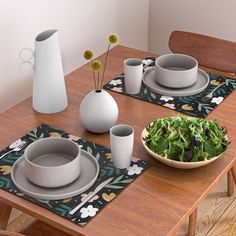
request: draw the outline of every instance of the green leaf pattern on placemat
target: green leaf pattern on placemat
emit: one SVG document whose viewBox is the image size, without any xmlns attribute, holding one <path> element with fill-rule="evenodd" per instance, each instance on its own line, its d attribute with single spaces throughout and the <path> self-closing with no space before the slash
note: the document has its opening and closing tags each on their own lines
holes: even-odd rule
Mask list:
<svg viewBox="0 0 236 236">
<path fill-rule="evenodd" d="M 114 79 L 105 85 L 104 84 L 104 88 L 120 93 L 140 99 L 172 109 L 192 116 L 204 118 L 220 104 L 230 93 L 236 89 L 236 80 L 232 79 L 216 74 L 208 73 L 210 80 L 208 87 L 202 92 L 192 96 L 174 97 L 161 95 L 153 92 L 148 89 L 143 83 L 139 94 L 129 94 L 125 91 L 124 78 L 123 74 L 118 76 Z M 206 102 L 202 102 L 202 98 L 213 91 L 214 87 L 215 88 L 222 83 L 226 83 L 222 87 L 218 88 L 213 94 L 214 96 L 210 100 Z M 151 57 L 143 59 L 144 65 L 148 59 L 149 60 L 149 67 L 154 66 L 155 58 Z M 150 63 L 151 59 L 152 63 Z"/>
<path fill-rule="evenodd" d="M 125 188 L 149 166 L 146 162 L 138 159 L 132 161 L 131 166 L 127 169 L 123 170 L 116 168 L 112 165 L 110 149 L 98 144 L 86 140 L 74 135 L 69 134 L 57 128 L 43 124 L 36 128 L 35 128 L 23 137 L 0 152 L 0 156 L 7 152 L 12 150 L 18 142 L 26 141 L 28 145 L 38 139 L 49 137 L 63 137 L 75 141 L 81 148 L 90 153 L 98 160 L 100 166 L 100 170 L 98 178 L 95 184 L 85 192 L 72 198 L 55 201 L 50 200 L 36 199 L 26 195 L 18 190 L 13 183 L 10 176 L 12 166 L 17 159 L 21 157 L 24 152 L 24 149 L 18 152 L 14 152 L 10 153 L 0 160 L 0 188 L 4 189 L 20 197 L 24 198 L 37 204 L 81 226 L 85 226 L 89 221 L 92 218 L 97 215 L 99 211 L 111 201 Z M 103 189 L 98 193 L 88 202 L 74 215 L 69 215 L 69 212 L 81 202 L 84 197 L 92 191 L 102 182 L 111 177 L 115 178 Z"/>
</svg>

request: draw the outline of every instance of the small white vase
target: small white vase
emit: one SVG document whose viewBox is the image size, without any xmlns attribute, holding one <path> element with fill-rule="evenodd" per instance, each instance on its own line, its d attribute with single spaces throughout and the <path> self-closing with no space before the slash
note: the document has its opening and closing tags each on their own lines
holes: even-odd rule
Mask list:
<svg viewBox="0 0 236 236">
<path fill-rule="evenodd" d="M 80 118 L 83 125 L 88 131 L 95 133 L 102 133 L 106 132 L 117 122 L 118 116 L 118 107 L 116 102 L 112 96 L 107 92 L 103 90 L 99 91 L 94 90 L 87 94 L 80 104 Z"/>
</svg>

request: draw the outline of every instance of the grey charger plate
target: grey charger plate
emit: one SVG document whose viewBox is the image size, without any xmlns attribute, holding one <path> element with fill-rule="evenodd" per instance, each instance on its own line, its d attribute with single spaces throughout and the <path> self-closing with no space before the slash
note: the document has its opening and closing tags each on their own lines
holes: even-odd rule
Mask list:
<svg viewBox="0 0 236 236">
<path fill-rule="evenodd" d="M 154 67 L 145 71 L 144 75 L 143 76 L 143 82 L 150 90 L 154 92 L 162 95 L 173 96 L 189 96 L 202 92 L 208 86 L 209 82 L 209 77 L 206 72 L 198 68 L 198 72 L 197 79 L 196 83 L 191 86 L 183 88 L 177 89 L 170 88 L 162 86 L 157 83 L 155 79 L 155 72 Z"/>
<path fill-rule="evenodd" d="M 99 165 L 97 160 L 92 155 L 85 151 L 81 149 L 81 172 L 79 178 L 72 183 L 62 187 L 52 188 L 46 188 L 35 185 L 28 180 L 25 173 L 24 168 L 24 156 L 20 157 L 14 164 L 12 169 L 11 176 L 13 182 L 18 189 L 25 194 L 32 197 L 41 199 L 50 200 L 56 200 L 68 198 L 78 195 L 90 188 L 95 182 L 98 176 L 99 172 Z"/>
</svg>

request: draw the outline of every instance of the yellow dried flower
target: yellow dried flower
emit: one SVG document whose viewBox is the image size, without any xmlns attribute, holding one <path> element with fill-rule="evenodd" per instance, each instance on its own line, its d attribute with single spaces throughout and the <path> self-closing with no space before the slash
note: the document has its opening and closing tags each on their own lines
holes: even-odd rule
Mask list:
<svg viewBox="0 0 236 236">
<path fill-rule="evenodd" d="M 100 71 L 102 67 L 102 63 L 100 61 L 96 60 L 94 60 L 91 65 L 91 68 L 94 69 L 92 70 L 97 72 Z"/>
<path fill-rule="evenodd" d="M 108 39 L 110 44 L 116 44 L 119 40 L 118 36 L 115 34 L 110 34 Z"/>
<path fill-rule="evenodd" d="M 210 83 L 211 84 L 215 86 L 217 86 L 221 84 L 222 83 L 216 80 L 211 80 Z"/>
<path fill-rule="evenodd" d="M 84 58 L 87 60 L 91 60 L 92 59 L 94 55 L 92 51 L 90 50 L 86 50 L 84 53 Z"/>
<path fill-rule="evenodd" d="M 61 134 L 57 132 L 51 132 L 49 133 L 50 137 L 56 138 L 60 138 L 61 136 Z"/>
<path fill-rule="evenodd" d="M 0 166 L 0 171 L 3 172 L 3 175 L 7 175 L 11 173 L 12 166 L 11 168 L 11 166 L 3 165 L 4 166 Z"/>
<path fill-rule="evenodd" d="M 71 201 L 73 199 L 71 198 L 66 198 L 68 199 L 64 199 L 63 202 L 63 203 L 67 203 Z"/>
<path fill-rule="evenodd" d="M 113 200 L 116 196 L 116 194 L 112 192 L 112 193 L 109 194 L 105 193 L 102 194 L 102 198 L 106 201 L 109 202 Z"/>
<path fill-rule="evenodd" d="M 112 154 L 110 153 L 106 153 L 105 155 L 107 159 L 112 159 Z"/>
<path fill-rule="evenodd" d="M 181 108 L 185 110 L 193 110 L 193 107 L 191 105 L 185 104 L 184 105 L 183 104 Z"/>
</svg>

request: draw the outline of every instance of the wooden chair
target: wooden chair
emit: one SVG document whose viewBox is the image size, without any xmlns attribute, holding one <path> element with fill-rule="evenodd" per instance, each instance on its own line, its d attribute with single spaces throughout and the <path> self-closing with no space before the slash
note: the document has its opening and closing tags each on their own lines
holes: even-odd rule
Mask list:
<svg viewBox="0 0 236 236">
<path fill-rule="evenodd" d="M 175 53 L 187 54 L 197 59 L 199 63 L 199 65 L 228 73 L 236 73 L 236 42 L 229 41 L 221 39 L 194 33 L 181 31 L 173 31 L 169 38 L 169 47 L 172 52 Z M 227 174 L 227 195 L 230 196 L 234 193 L 234 184 L 236 184 L 236 175 L 233 167 Z M 189 225 L 189 235 L 194 235 L 195 231 L 197 215 L 197 208 L 192 214 L 190 218 Z"/>
<path fill-rule="evenodd" d="M 25 235 L 17 233 L 6 231 L 0 230 L 0 236 L 25 236 Z"/>
<path fill-rule="evenodd" d="M 236 42 L 234 42 L 203 35 L 189 32 L 179 31 L 173 31 L 169 38 L 169 46 L 170 50 L 174 53 L 180 53 L 190 55 L 197 59 L 199 63 L 199 65 L 229 73 L 236 73 Z M 233 176 L 236 184 L 236 176 L 233 169 L 228 172 L 228 196 L 232 195 L 234 189 Z"/>
<path fill-rule="evenodd" d="M 0 231 L 0 236 L 70 236 L 70 235 L 49 225 L 43 222 L 36 220 L 30 224 L 18 233 L 1 230 Z"/>
<path fill-rule="evenodd" d="M 232 73 L 236 73 L 236 42 L 233 42 L 217 38 L 207 36 L 194 33 L 179 31 L 175 31 L 171 33 L 169 40 L 169 47 L 172 52 L 177 53 L 181 53 L 185 54 L 190 55 L 197 59 L 200 65 L 214 69 L 226 72 Z"/>
</svg>

